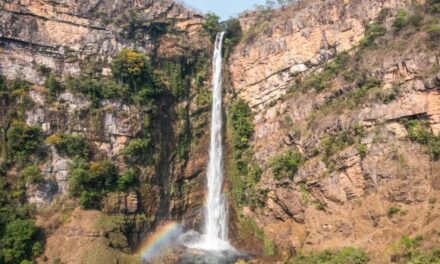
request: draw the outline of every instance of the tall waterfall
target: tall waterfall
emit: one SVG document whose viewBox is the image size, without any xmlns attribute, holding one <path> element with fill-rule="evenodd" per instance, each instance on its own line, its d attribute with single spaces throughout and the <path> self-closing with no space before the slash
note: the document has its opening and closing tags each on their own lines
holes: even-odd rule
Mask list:
<svg viewBox="0 0 440 264">
<path fill-rule="evenodd" d="M 213 58 L 213 74 L 212 78 L 213 86 L 212 96 L 211 133 L 209 159 L 207 174 L 208 195 L 207 199 L 207 203 L 205 211 L 205 220 L 204 247 L 209 249 L 220 250 L 229 248 L 228 237 L 228 227 L 227 204 L 225 195 L 223 192 L 223 140 L 222 131 L 223 127 L 222 106 L 222 49 L 224 32 L 216 34 L 215 48 Z"/>
</svg>

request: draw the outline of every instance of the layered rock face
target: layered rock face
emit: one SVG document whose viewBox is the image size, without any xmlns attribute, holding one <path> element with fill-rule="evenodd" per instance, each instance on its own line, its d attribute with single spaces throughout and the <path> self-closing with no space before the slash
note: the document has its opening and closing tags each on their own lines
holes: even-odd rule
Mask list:
<svg viewBox="0 0 440 264">
<path fill-rule="evenodd" d="M 280 98 L 290 87 L 295 77 L 302 73 L 309 72 L 327 60 L 335 56 L 337 52 L 348 50 L 359 43 L 365 30 L 363 23 L 376 17 L 383 8 L 397 8 L 402 7 L 410 1 L 401 0 L 391 1 L 348 1 L 336 0 L 323 3 L 318 1 L 306 1 L 275 11 L 276 13 L 268 19 L 264 19 L 264 14 L 258 13 L 247 13 L 240 18 L 243 29 L 247 32 L 244 40 L 235 50 L 230 59 L 230 67 L 233 85 L 238 95 L 249 103 L 251 107 L 262 109 L 268 104 Z"/>
<path fill-rule="evenodd" d="M 57 75 L 61 76 L 78 75 L 85 60 L 98 60 L 101 65 L 105 65 L 123 48 L 131 48 L 150 53 L 154 51 L 165 56 L 172 56 L 180 53 L 187 47 L 202 49 L 207 43 L 196 36 L 200 33 L 203 17 L 172 1 L 165 0 L 157 1 L 138 1 L 134 0 L 120 1 L 43 1 L 36 1 L 18 0 L 16 1 L 3 1 L 0 5 L 0 55 L 0 74 L 12 79 L 18 77 L 36 83 L 41 83 L 45 80 L 37 71 L 37 65 L 44 65 L 56 70 Z M 176 30 L 184 32 L 190 36 L 189 41 L 180 42 L 174 37 L 157 40 L 147 37 L 135 41 L 125 38 L 121 35 L 122 27 L 129 23 L 135 17 L 141 17 L 143 21 L 160 21 L 172 24 Z M 108 74 L 108 70 L 104 67 L 103 72 Z"/>
<path fill-rule="evenodd" d="M 93 154 L 89 161 L 111 160 L 121 172 L 130 168 L 120 154 L 130 141 L 141 138 L 150 114 L 142 107 L 123 99 L 102 100 L 93 103 L 87 95 L 67 90 L 48 100 L 48 90 L 43 85 L 47 77 L 41 71 L 50 70 L 60 82 L 71 76 L 75 77 L 92 72 L 93 76 L 111 76 L 110 64 L 113 58 L 123 49 L 137 50 L 158 63 L 168 61 L 177 62 L 196 53 L 209 64 L 211 44 L 207 35 L 203 29 L 204 17 L 173 1 L 164 0 L 84 1 L 16 0 L 0 2 L 0 74 L 10 80 L 17 79 L 30 82 L 32 86 L 22 95 L 28 102 L 22 119 L 27 125 L 41 128 L 44 139 L 53 135 L 70 134 L 80 135 L 89 143 Z M 139 260 L 129 256 L 155 224 L 162 221 L 177 220 L 190 227 L 199 226 L 204 198 L 204 176 L 207 160 L 208 121 L 209 102 L 201 104 L 195 102 L 200 89 L 206 89 L 209 82 L 206 71 L 200 77 L 204 80 L 197 89 L 192 81 L 185 84 L 188 94 L 183 101 L 173 98 L 169 91 L 161 98 L 156 101 L 156 115 L 161 117 L 150 125 L 154 151 L 154 164 L 141 165 L 137 177 L 143 183 L 136 191 L 108 193 L 102 200 L 101 211 L 84 211 L 77 208 L 72 214 L 73 200 L 69 194 L 69 179 L 73 159 L 61 153 L 53 146 L 45 145 L 47 151 L 44 161 L 38 166 L 44 177 L 44 184 L 28 184 L 26 192 L 27 201 L 37 206 L 39 214 L 37 223 L 48 231 L 45 255 L 51 262 L 58 259 L 65 263 L 109 263 L 115 261 L 122 263 L 134 263 Z M 190 129 L 198 135 L 186 141 L 188 152 L 184 158 L 176 158 L 181 137 Z M 12 169 L 8 174 L 11 179 L 18 176 Z M 168 86 L 170 81 L 164 78 L 161 85 Z M 181 117 L 182 108 L 189 117 Z M 110 257 L 101 260 L 102 255 Z"/>
<path fill-rule="evenodd" d="M 357 46 L 364 35 L 364 21 L 371 21 L 387 6 L 392 11 L 401 8 L 407 8 L 406 1 L 312 1 L 272 12 L 272 20 L 258 29 L 256 14 L 248 14 L 241 17 L 243 28 L 249 31 L 244 36 L 256 33 L 246 41 L 246 37 L 231 56 L 230 63 L 234 92 L 253 107 L 255 131 L 253 141 L 254 160 L 261 165 L 263 172 L 257 187 L 264 205 L 256 209 L 244 208 L 244 214 L 256 220 L 282 252 L 315 251 L 351 246 L 365 249 L 377 263 L 388 263 L 392 245 L 404 235 L 425 237 L 422 247 L 431 248 L 440 243 L 434 227 L 440 224 L 439 192 L 440 166 L 429 150 L 430 146 L 416 143 L 408 139 L 411 132 L 405 122 L 412 120 L 423 122 L 434 136 L 439 136 L 440 79 L 438 46 L 430 47 L 422 29 L 404 31 L 400 36 L 393 28 L 394 17 L 390 15 L 384 18 L 383 25 L 390 33 L 376 46 L 351 50 L 348 54 L 356 58 L 345 70 L 350 72 L 351 66 L 366 73 L 369 79 L 377 82 L 376 87 L 365 94 L 354 95 L 359 87 L 345 82 L 344 77 L 335 76 L 322 91 L 309 86 L 309 90 L 297 89 L 284 96 L 288 89 L 295 85 L 295 80 L 308 79 L 312 73 L 323 72 L 323 63 L 344 51 Z M 283 155 L 288 151 L 297 151 L 307 158 L 292 178 L 277 179 L 271 164 L 276 156 Z M 354 129 L 360 131 L 357 144 L 348 143 L 350 137 L 345 137 L 338 143 L 332 140 L 340 134 Z M 321 152 L 326 143 L 331 148 L 338 144 L 343 146 L 334 153 Z"/>
</svg>

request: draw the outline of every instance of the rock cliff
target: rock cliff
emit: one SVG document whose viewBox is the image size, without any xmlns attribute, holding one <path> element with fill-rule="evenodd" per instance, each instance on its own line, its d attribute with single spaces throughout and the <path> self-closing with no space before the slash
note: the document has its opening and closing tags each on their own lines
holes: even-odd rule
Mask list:
<svg viewBox="0 0 440 264">
<path fill-rule="evenodd" d="M 239 96 L 249 102 L 251 107 L 262 107 L 278 99 L 285 93 L 296 76 L 313 70 L 324 62 L 333 57 L 339 52 L 348 50 L 359 43 L 363 36 L 365 30 L 364 23 L 376 17 L 383 8 L 402 8 L 408 1 L 327 1 L 323 3 L 317 1 L 301 2 L 276 11 L 276 15 L 271 16 L 270 20 L 265 18 L 263 13 L 248 13 L 239 18 L 243 28 L 247 31 L 242 42 L 231 56 L 230 63 L 232 83 Z"/>
<path fill-rule="evenodd" d="M 279 9 L 248 12 L 237 18 L 243 33 L 240 40 L 228 39 L 225 65 L 226 151 L 225 170 L 231 209 L 231 241 L 236 247 L 256 256 L 255 263 L 281 263 L 299 254 L 351 246 L 362 249 L 377 263 L 397 262 L 408 256 L 394 248 L 401 236 L 424 237 L 417 250 L 431 250 L 439 245 L 440 206 L 440 67 L 438 10 L 429 6 L 430 1 L 388 0 L 312 0 L 296 2 Z M 35 246 L 36 255 L 23 254 L 22 259 L 33 258 L 42 263 L 137 263 L 136 250 L 148 233 L 163 222 L 178 221 L 188 228 L 199 228 L 202 220 L 208 141 L 210 98 L 209 82 L 211 46 L 205 17 L 174 1 L 134 0 L 8 0 L 0 2 L 0 72 L 7 80 L 0 79 L 0 190 L 0 211 L 18 211 L 7 214 L 11 219 L 34 218 L 45 235 L 44 250 Z M 7 258 L 5 251 L 0 251 L 0 262 Z M 0 224 L 0 239 L 6 233 Z M 179 258 L 177 254 L 170 257 L 170 263 Z"/>
<path fill-rule="evenodd" d="M 10 82 L 18 81 L 24 85 L 19 95 L 2 95 L 2 148 L 2 153 L 7 152 L 7 130 L 12 121 L 24 122 L 25 126 L 38 128 L 45 141 L 42 147 L 43 158 L 34 162 L 43 177 L 37 182 L 25 183 L 25 200 L 37 206 L 37 225 L 45 229 L 48 238 L 41 262 L 84 263 L 108 263 L 115 260 L 130 263 L 140 259 L 130 256 L 154 226 L 164 221 L 178 220 L 190 228 L 200 225 L 204 191 L 204 175 L 207 159 L 206 151 L 209 102 L 205 97 L 208 92 L 211 43 L 202 26 L 206 18 L 173 1 L 134 0 L 114 1 L 48 1 L 13 0 L 0 2 L 0 74 Z M 153 67 L 163 94 L 153 102 L 140 104 L 132 102 L 132 94 L 93 99 L 90 93 L 68 89 L 51 96 L 47 86 L 49 73 L 56 78 L 54 82 L 67 86 L 69 81 L 88 80 L 85 89 L 91 89 L 102 80 L 112 78 L 112 60 L 124 50 L 135 50 L 134 56 L 144 53 Z M 72 167 L 79 159 L 60 150 L 60 142 L 65 135 L 84 139 L 86 144 L 79 147 L 88 150 L 90 166 L 98 169 L 103 160 L 111 161 L 121 175 L 126 172 L 141 183 L 139 188 L 108 192 L 95 207 L 101 207 L 101 211 L 72 210 L 77 207 L 72 196 Z M 121 154 L 133 142 L 147 142 L 153 149 L 147 153 L 137 153 L 146 156 L 143 163 L 132 164 Z M 5 154 L 0 159 L 6 170 L 6 177 L 14 188 L 24 166 L 6 162 Z M 23 112 L 16 116 L 16 105 L 23 103 Z M 179 96 L 171 91 L 179 80 Z"/>
<path fill-rule="evenodd" d="M 279 248 L 280 253 L 315 251 L 352 246 L 363 248 L 379 263 L 388 263 L 393 252 L 392 246 L 404 235 L 424 237 L 423 248 L 433 248 L 440 242 L 434 227 L 439 223 L 439 208 L 436 202 L 439 198 L 438 180 L 440 176 L 438 158 L 433 158 L 432 147 L 438 143 L 415 141 L 412 123 L 425 124 L 425 130 L 437 139 L 439 134 L 440 78 L 438 44 L 430 44 L 423 25 L 430 18 L 417 18 L 421 23 L 401 30 L 396 28 L 395 15 L 402 10 L 409 10 L 407 15 L 419 11 L 406 1 L 308 1 L 270 12 L 254 12 L 243 14 L 240 19 L 245 34 L 229 59 L 231 75 L 232 92 L 248 103 L 254 113 L 254 132 L 252 141 L 253 161 L 261 166 L 262 174 L 252 192 L 256 192 L 262 205 L 246 207 L 243 211 L 246 216 L 257 221 Z M 372 28 L 379 25 L 383 30 L 379 38 L 367 43 Z M 278 174 L 284 167 L 289 178 Z M 290 153 L 300 153 L 301 161 Z M 370 86 L 360 79 L 376 83 Z M 349 77 L 350 73 L 364 77 Z M 300 162 L 299 166 L 290 164 Z"/>
</svg>

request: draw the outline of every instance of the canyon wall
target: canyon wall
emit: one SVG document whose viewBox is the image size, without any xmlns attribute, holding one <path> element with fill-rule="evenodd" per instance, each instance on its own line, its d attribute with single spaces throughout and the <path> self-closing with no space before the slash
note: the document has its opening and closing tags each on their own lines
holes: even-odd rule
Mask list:
<svg viewBox="0 0 440 264">
<path fill-rule="evenodd" d="M 435 230 L 440 221 L 439 192 L 440 169 L 438 161 L 427 151 L 434 143 L 424 145 L 410 140 L 411 129 L 406 122 L 413 120 L 427 124 L 426 129 L 435 136 L 439 135 L 440 86 L 439 55 L 437 43 L 430 45 L 423 26 L 401 32 L 395 29 L 394 17 L 398 10 L 410 8 L 410 1 L 306 1 L 273 11 L 245 13 L 240 18 L 245 35 L 229 59 L 231 75 L 232 93 L 249 104 L 253 111 L 255 131 L 252 141 L 253 160 L 262 167 L 262 175 L 253 191 L 260 194 L 261 207 L 245 206 L 242 212 L 251 219 L 255 219 L 286 256 L 293 252 L 316 251 L 352 246 L 362 248 L 380 263 L 389 262 L 393 244 L 404 235 L 423 235 L 423 248 L 434 248 L 440 240 Z M 288 159 L 294 152 L 304 157 L 297 170 L 288 172 L 292 177 L 278 177 L 274 163 Z M 369 27 L 381 24 L 387 33 L 380 39 L 365 45 Z M 374 92 L 347 77 L 349 72 L 359 74 L 377 83 Z M 332 66 L 337 67 L 344 56 L 350 59 L 334 74 Z M 354 142 L 348 143 L 352 138 L 343 133 L 356 135 Z M 317 84 L 324 84 L 324 88 L 317 88 Z M 332 75 L 329 82 L 326 74 Z"/>
<path fill-rule="evenodd" d="M 141 188 L 130 192 L 110 192 L 102 201 L 101 211 L 72 209 L 79 206 L 69 193 L 70 172 L 74 159 L 59 152 L 54 146 L 45 145 L 47 155 L 38 165 L 44 177 L 44 183 L 26 185 L 26 200 L 38 208 L 37 225 L 45 229 L 48 237 L 42 262 L 59 260 L 63 263 L 107 263 L 115 261 L 132 263 L 140 260 L 132 253 L 153 228 L 163 222 L 176 220 L 188 227 L 200 226 L 204 196 L 204 177 L 207 160 L 209 100 L 201 99 L 200 94 L 208 94 L 211 44 L 203 28 L 204 17 L 173 1 L 134 0 L 120 1 L 89 1 L 9 0 L 0 2 L 0 74 L 10 80 L 27 81 L 33 85 L 19 97 L 27 102 L 22 120 L 29 126 L 40 128 L 45 139 L 60 135 L 79 135 L 90 143 L 93 154 L 90 161 L 111 160 L 121 172 L 134 168 L 124 160 L 120 153 L 130 142 L 141 139 L 147 126 L 151 131 L 153 150 L 148 159 L 153 160 L 153 164 L 139 164 L 136 177 L 141 181 Z M 49 99 L 45 84 L 47 77 L 43 72 L 52 72 L 60 83 L 78 77 L 91 80 L 88 85 L 92 86 L 95 79 L 111 77 L 111 60 L 125 49 L 145 53 L 157 69 L 166 62 L 183 64 L 195 58 L 203 60 L 203 68 L 198 73 L 197 88 L 193 77 L 194 69 L 181 69 L 183 75 L 188 75 L 189 82 L 184 84 L 185 98 L 176 100 L 169 90 L 170 78 L 160 77 L 165 94 L 154 102 L 155 106 L 137 105 L 124 98 L 105 99 L 94 103 L 87 94 L 66 90 Z M 21 169 L 9 166 L 6 177 L 12 183 L 17 180 Z M 15 107 L 12 102 L 3 101 L 2 108 L 4 114 Z M 1 119 L 2 127 L 6 130 L 11 121 L 6 113 Z"/>
</svg>

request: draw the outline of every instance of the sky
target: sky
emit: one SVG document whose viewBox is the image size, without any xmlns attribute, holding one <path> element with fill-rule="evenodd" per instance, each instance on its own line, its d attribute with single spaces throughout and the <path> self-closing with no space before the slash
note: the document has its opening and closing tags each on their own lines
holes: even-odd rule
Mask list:
<svg viewBox="0 0 440 264">
<path fill-rule="evenodd" d="M 247 9 L 251 9 L 255 4 L 264 4 L 266 0 L 183 0 L 189 7 L 193 7 L 200 11 L 205 12 L 211 11 L 215 13 L 220 16 L 222 20 L 224 20 L 236 15 L 243 11 Z"/>
</svg>

